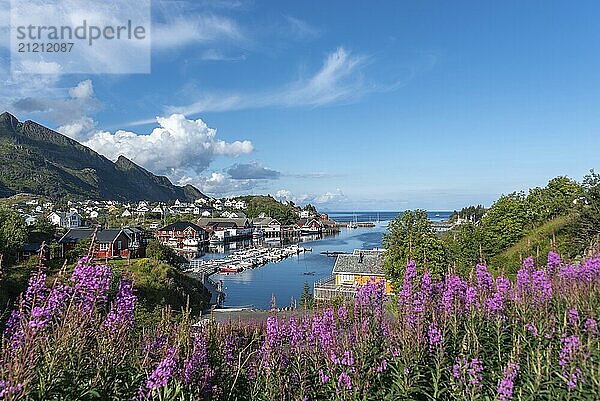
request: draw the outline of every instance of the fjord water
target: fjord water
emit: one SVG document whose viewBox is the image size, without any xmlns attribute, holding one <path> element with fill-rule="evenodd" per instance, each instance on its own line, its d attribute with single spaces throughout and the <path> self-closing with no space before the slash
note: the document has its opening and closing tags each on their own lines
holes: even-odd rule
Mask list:
<svg viewBox="0 0 600 401">
<path fill-rule="evenodd" d="M 356 221 L 374 221 L 377 226 L 370 228 L 359 227 L 354 229 L 342 228 L 338 235 L 326 237 L 318 240 L 300 242 L 299 246 L 312 249 L 312 251 L 288 258 L 276 263 L 269 263 L 261 267 L 245 270 L 239 273 L 231 274 L 216 274 L 211 277 L 216 281 L 222 280 L 226 295 L 224 306 L 229 307 L 245 306 L 266 309 L 270 308 L 272 296 L 275 296 L 277 307 L 283 307 L 290 306 L 292 299 L 296 300 L 299 306 L 299 299 L 305 282 L 309 284 L 312 292 L 314 282 L 330 276 L 336 257 L 328 257 L 320 252 L 350 252 L 355 249 L 369 249 L 381 247 L 382 237 L 390 220 L 397 216 L 399 212 L 331 212 L 328 217 L 341 222 L 354 221 L 356 215 Z M 429 212 L 430 219 L 437 221 L 447 218 L 450 212 Z M 314 275 L 306 275 L 305 272 L 314 272 Z"/>
</svg>

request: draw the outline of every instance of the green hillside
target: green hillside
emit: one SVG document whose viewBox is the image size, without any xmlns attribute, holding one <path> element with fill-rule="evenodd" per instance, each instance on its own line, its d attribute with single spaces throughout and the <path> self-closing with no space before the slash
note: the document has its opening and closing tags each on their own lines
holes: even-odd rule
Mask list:
<svg viewBox="0 0 600 401">
<path fill-rule="evenodd" d="M 491 268 L 504 269 L 508 275 L 513 275 L 520 267 L 523 259 L 531 255 L 533 255 L 539 265 L 546 265 L 548 252 L 553 248 L 552 242 L 555 243 L 554 250 L 563 255 L 567 255 L 571 252 L 567 236 L 568 225 L 573 223 L 573 215 L 568 215 L 555 218 L 534 229 L 529 232 L 515 244 L 491 258 L 490 263 Z"/>
</svg>

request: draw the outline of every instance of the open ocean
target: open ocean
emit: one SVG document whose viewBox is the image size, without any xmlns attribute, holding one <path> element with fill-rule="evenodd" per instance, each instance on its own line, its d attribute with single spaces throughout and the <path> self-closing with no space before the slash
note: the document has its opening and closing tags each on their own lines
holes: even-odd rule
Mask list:
<svg viewBox="0 0 600 401">
<path fill-rule="evenodd" d="M 211 277 L 216 281 L 222 280 L 226 295 L 224 306 L 229 307 L 250 306 L 261 309 L 269 309 L 272 295 L 275 295 L 278 308 L 289 306 L 292 299 L 299 300 L 305 282 L 307 282 L 312 290 L 314 282 L 330 276 L 336 258 L 320 254 L 325 251 L 333 251 L 350 252 L 355 249 L 369 249 L 381 247 L 382 238 L 390 220 L 402 212 L 330 212 L 329 217 L 337 221 L 343 222 L 356 220 L 360 222 L 371 221 L 376 223 L 376 227 L 350 229 L 342 228 L 339 234 L 312 241 L 300 242 L 300 246 L 313 249 L 312 251 L 295 256 L 276 263 L 269 263 L 261 267 L 245 270 L 240 273 L 230 274 L 216 274 Z M 440 221 L 448 217 L 452 212 L 428 212 L 430 217 L 434 221 Z M 314 275 L 305 275 L 304 272 L 314 272 Z M 206 257 L 216 257 L 213 254 Z"/>
</svg>

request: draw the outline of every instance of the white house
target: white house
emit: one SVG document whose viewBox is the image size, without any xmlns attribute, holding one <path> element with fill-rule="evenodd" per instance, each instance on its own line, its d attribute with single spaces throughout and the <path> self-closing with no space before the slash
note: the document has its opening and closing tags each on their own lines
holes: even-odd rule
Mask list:
<svg viewBox="0 0 600 401">
<path fill-rule="evenodd" d="M 307 210 L 303 210 L 299 212 L 299 217 L 302 218 L 307 218 L 307 219 L 311 217 L 311 213 Z"/>
<path fill-rule="evenodd" d="M 122 212 L 121 217 L 131 217 L 132 215 L 132 213 L 127 209 L 126 209 Z"/>
<path fill-rule="evenodd" d="M 81 226 L 81 216 L 76 212 L 53 212 L 47 216 L 52 224 L 58 226 L 66 228 L 76 228 Z"/>
<path fill-rule="evenodd" d="M 37 216 L 36 216 L 25 214 L 23 216 L 25 223 L 27 226 L 31 226 L 35 225 L 37 220 Z"/>
</svg>

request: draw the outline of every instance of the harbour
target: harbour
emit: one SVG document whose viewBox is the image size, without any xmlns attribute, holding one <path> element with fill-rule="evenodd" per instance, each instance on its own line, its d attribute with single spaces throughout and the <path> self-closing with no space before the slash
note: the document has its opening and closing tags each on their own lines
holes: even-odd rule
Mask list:
<svg viewBox="0 0 600 401">
<path fill-rule="evenodd" d="M 309 248 L 313 252 L 296 252 L 285 258 L 271 261 L 253 268 L 246 268 L 235 273 L 214 271 L 206 274 L 208 286 L 213 286 L 224 294 L 222 306 L 228 308 L 242 307 L 246 308 L 269 309 L 274 298 L 277 307 L 282 308 L 297 305 L 305 283 L 312 289 L 315 282 L 325 279 L 330 276 L 337 255 L 351 252 L 355 249 L 381 248 L 383 235 L 390 220 L 396 217 L 400 212 L 379 212 L 381 221 L 377 222 L 377 212 L 354 213 L 350 212 L 331 212 L 330 217 L 342 225 L 341 229 L 335 235 L 304 237 L 296 244 L 286 245 L 290 247 L 296 245 L 300 248 Z M 233 259 L 244 248 L 228 249 L 220 248 L 224 252 L 208 253 L 198 260 L 202 261 Z M 343 227 L 343 224 L 354 221 L 354 214 L 357 214 L 357 220 L 373 222 L 373 226 L 351 228 Z M 450 212 L 430 212 L 431 221 L 438 222 L 448 217 Z M 280 246 L 280 242 L 276 242 L 273 249 Z M 247 243 L 246 247 L 254 247 Z M 196 262 L 201 266 L 203 262 Z"/>
</svg>

